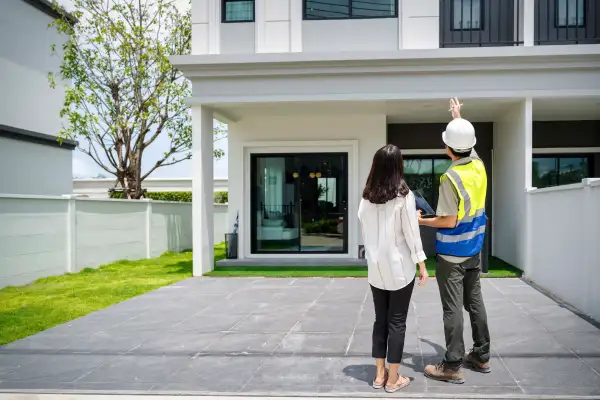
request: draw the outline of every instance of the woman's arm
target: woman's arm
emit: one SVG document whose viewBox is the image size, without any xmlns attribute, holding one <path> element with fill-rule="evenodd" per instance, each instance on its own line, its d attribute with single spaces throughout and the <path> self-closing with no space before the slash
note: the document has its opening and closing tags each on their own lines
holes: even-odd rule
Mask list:
<svg viewBox="0 0 600 400">
<path fill-rule="evenodd" d="M 412 261 L 416 264 L 423 262 L 426 258 L 425 254 L 423 250 L 418 221 L 417 217 L 415 200 L 412 192 L 410 192 L 406 197 L 404 206 L 400 208 L 399 212 L 400 222 L 399 226 L 407 243 L 411 253 Z"/>
</svg>

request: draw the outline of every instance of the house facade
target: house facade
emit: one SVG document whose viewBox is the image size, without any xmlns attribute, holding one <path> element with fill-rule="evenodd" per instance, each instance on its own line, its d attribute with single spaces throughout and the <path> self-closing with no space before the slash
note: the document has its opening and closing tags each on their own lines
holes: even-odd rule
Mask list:
<svg viewBox="0 0 600 400">
<path fill-rule="evenodd" d="M 189 101 L 193 112 L 194 272 L 197 276 L 213 268 L 212 206 L 212 120 L 214 116 L 229 123 L 229 222 L 238 220 L 239 262 L 332 260 L 341 264 L 357 259 L 362 241 L 356 213 L 374 152 L 389 142 L 403 149 L 406 177 L 411 189 L 418 190 L 435 207 L 439 178 L 449 165 L 440 135 L 450 118 L 447 98 L 458 96 L 464 103 L 463 116 L 474 123 L 478 140 L 476 148 L 487 168 L 490 182 L 487 203 L 492 254 L 524 270 L 529 262 L 527 246 L 532 230 L 527 192 L 532 188 L 571 184 L 600 175 L 600 2 L 578 0 L 192 0 L 192 55 L 172 56 L 173 63 L 193 82 L 193 93 Z M 423 228 L 422 235 L 428 253 L 432 256 L 434 232 Z"/>
<path fill-rule="evenodd" d="M 58 50 L 66 39 L 48 26 L 57 15 L 49 1 L 41 0 L 0 1 L 0 91 L 3 100 L 0 109 L 0 194 L 63 195 L 72 193 L 72 152 L 76 142 L 65 140 L 60 145 L 56 137 L 61 128 L 60 112 L 64 98 L 64 85 L 58 81 L 55 89 L 50 88 L 47 73 L 59 71 L 60 57 L 51 55 L 51 45 L 55 44 Z"/>
</svg>

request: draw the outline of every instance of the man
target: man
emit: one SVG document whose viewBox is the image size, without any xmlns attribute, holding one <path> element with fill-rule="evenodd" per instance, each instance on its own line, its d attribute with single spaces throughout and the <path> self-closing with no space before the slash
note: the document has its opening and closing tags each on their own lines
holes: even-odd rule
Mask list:
<svg viewBox="0 0 600 400">
<path fill-rule="evenodd" d="M 438 207 L 434 218 L 423 218 L 419 215 L 419 224 L 439 229 L 436 234 L 437 269 L 436 276 L 442 301 L 444 329 L 447 350 L 441 363 L 437 365 L 429 365 L 425 367 L 425 375 L 433 379 L 459 384 L 464 383 L 463 362 L 478 372 L 489 373 L 490 341 L 486 311 L 482 298 L 480 278 L 481 268 L 480 254 L 484 240 L 486 222 L 485 205 L 487 185 L 487 178 L 484 166 L 474 150 L 476 140 L 474 127 L 470 122 L 460 117 L 460 104 L 456 98 L 449 101 L 453 118 L 442 135 L 447 154 L 452 160 L 452 164 L 440 180 Z M 469 312 L 473 335 L 474 347 L 469 354 L 465 356 L 462 306 Z"/>
</svg>

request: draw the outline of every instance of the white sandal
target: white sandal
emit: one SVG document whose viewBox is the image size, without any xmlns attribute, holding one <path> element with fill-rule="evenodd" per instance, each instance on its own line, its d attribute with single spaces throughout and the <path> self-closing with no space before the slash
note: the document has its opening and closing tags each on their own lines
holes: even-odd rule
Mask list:
<svg viewBox="0 0 600 400">
<path fill-rule="evenodd" d="M 385 385 L 385 391 L 388 393 L 394 393 L 406 387 L 410 384 L 410 378 L 405 376 L 399 376 L 397 381 L 392 385 L 391 386 Z"/>
<path fill-rule="evenodd" d="M 380 389 L 384 388 L 387 382 L 389 375 L 388 377 L 388 372 L 386 369 L 382 383 L 376 383 L 376 378 L 373 379 L 372 387 L 375 389 Z"/>
</svg>

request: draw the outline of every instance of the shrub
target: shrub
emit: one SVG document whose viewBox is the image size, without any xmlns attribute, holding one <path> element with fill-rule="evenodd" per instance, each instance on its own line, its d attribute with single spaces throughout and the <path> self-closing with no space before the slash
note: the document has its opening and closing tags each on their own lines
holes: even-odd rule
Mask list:
<svg viewBox="0 0 600 400">
<path fill-rule="evenodd" d="M 153 200 L 163 201 L 182 202 L 192 202 L 192 192 L 146 192 L 145 196 Z M 214 202 L 220 204 L 224 204 L 228 203 L 228 191 L 220 191 L 214 193 Z M 119 199 L 124 199 L 124 193 L 115 191 L 109 193 L 110 198 Z"/>
</svg>

